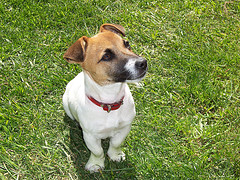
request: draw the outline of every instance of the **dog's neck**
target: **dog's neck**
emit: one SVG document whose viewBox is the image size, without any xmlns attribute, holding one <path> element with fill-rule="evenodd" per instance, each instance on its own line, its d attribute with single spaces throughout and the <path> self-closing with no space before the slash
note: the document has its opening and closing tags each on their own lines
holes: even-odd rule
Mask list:
<svg viewBox="0 0 240 180">
<path fill-rule="evenodd" d="M 105 103 L 112 103 L 116 102 L 120 100 L 124 97 L 125 93 L 125 87 L 128 85 L 125 83 L 116 83 L 105 85 L 102 86 L 98 84 L 89 76 L 87 72 L 83 71 L 84 72 L 85 90 L 87 96 L 90 96 L 99 101 Z"/>
</svg>

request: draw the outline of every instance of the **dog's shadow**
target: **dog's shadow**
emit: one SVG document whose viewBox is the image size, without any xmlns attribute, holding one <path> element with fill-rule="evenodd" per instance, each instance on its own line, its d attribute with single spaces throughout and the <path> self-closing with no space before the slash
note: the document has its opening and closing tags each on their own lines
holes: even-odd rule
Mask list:
<svg viewBox="0 0 240 180">
<path fill-rule="evenodd" d="M 92 173 L 92 174 L 85 170 L 85 165 L 87 162 L 90 155 L 90 152 L 87 147 L 83 139 L 82 130 L 77 121 L 76 121 L 71 120 L 65 113 L 64 121 L 69 128 L 70 142 L 69 147 L 71 151 L 71 158 L 74 164 L 78 178 L 79 179 L 136 179 L 136 170 L 134 165 L 126 159 L 124 162 L 117 163 L 119 162 L 113 162 L 106 156 L 106 152 L 108 148 L 109 144 L 109 140 L 103 140 L 102 143 L 105 155 L 105 166 L 104 170 L 103 170 L 98 173 Z"/>
</svg>

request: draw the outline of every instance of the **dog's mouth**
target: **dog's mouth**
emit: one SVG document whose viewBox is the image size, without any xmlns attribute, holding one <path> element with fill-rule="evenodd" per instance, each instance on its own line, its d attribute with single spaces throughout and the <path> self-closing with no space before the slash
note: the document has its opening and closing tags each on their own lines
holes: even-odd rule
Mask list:
<svg viewBox="0 0 240 180">
<path fill-rule="evenodd" d="M 132 78 L 133 77 L 131 77 L 127 79 L 126 78 L 126 82 L 131 83 L 135 83 L 140 81 L 145 78 L 145 77 L 147 73 L 148 68 L 145 68 L 147 69 L 140 74 Z"/>
<path fill-rule="evenodd" d="M 148 69 L 147 62 L 145 59 L 139 58 L 141 59 L 135 59 L 131 60 L 125 65 L 125 69 L 129 72 L 129 76 L 126 79 L 126 81 L 130 81 L 133 82 L 131 81 L 137 82 L 141 80 L 145 77 L 146 74 Z"/>
</svg>

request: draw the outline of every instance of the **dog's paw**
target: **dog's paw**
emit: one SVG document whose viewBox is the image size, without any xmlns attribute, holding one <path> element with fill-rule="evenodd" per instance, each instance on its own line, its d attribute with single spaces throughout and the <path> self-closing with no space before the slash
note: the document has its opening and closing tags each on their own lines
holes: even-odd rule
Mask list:
<svg viewBox="0 0 240 180">
<path fill-rule="evenodd" d="M 104 169 L 104 165 L 95 164 L 87 163 L 85 167 L 86 171 L 87 170 L 91 172 L 89 173 L 100 172 L 98 171 Z"/>
<path fill-rule="evenodd" d="M 97 158 L 99 159 L 95 158 L 91 158 L 91 156 L 87 163 L 85 167 L 86 171 L 87 170 L 91 172 L 89 173 L 100 172 L 98 171 L 104 169 L 104 158 Z"/>
<path fill-rule="evenodd" d="M 110 152 L 109 150 L 108 155 L 112 161 L 121 162 L 119 161 L 124 161 L 125 159 L 125 153 L 122 151 L 112 151 Z"/>
</svg>

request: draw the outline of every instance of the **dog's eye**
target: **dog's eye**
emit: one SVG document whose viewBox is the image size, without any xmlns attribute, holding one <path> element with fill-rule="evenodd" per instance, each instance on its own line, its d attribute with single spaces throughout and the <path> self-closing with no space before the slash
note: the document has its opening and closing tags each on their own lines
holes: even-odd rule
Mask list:
<svg viewBox="0 0 240 180">
<path fill-rule="evenodd" d="M 111 61 L 115 56 L 114 52 L 112 50 L 108 49 L 106 49 L 105 52 L 100 61 Z"/>
<path fill-rule="evenodd" d="M 107 53 L 105 53 L 102 57 L 101 61 L 110 61 L 112 57 L 111 54 Z"/>
<path fill-rule="evenodd" d="M 124 45 L 127 49 L 131 50 L 131 45 L 130 47 L 129 41 L 124 41 Z"/>
</svg>

